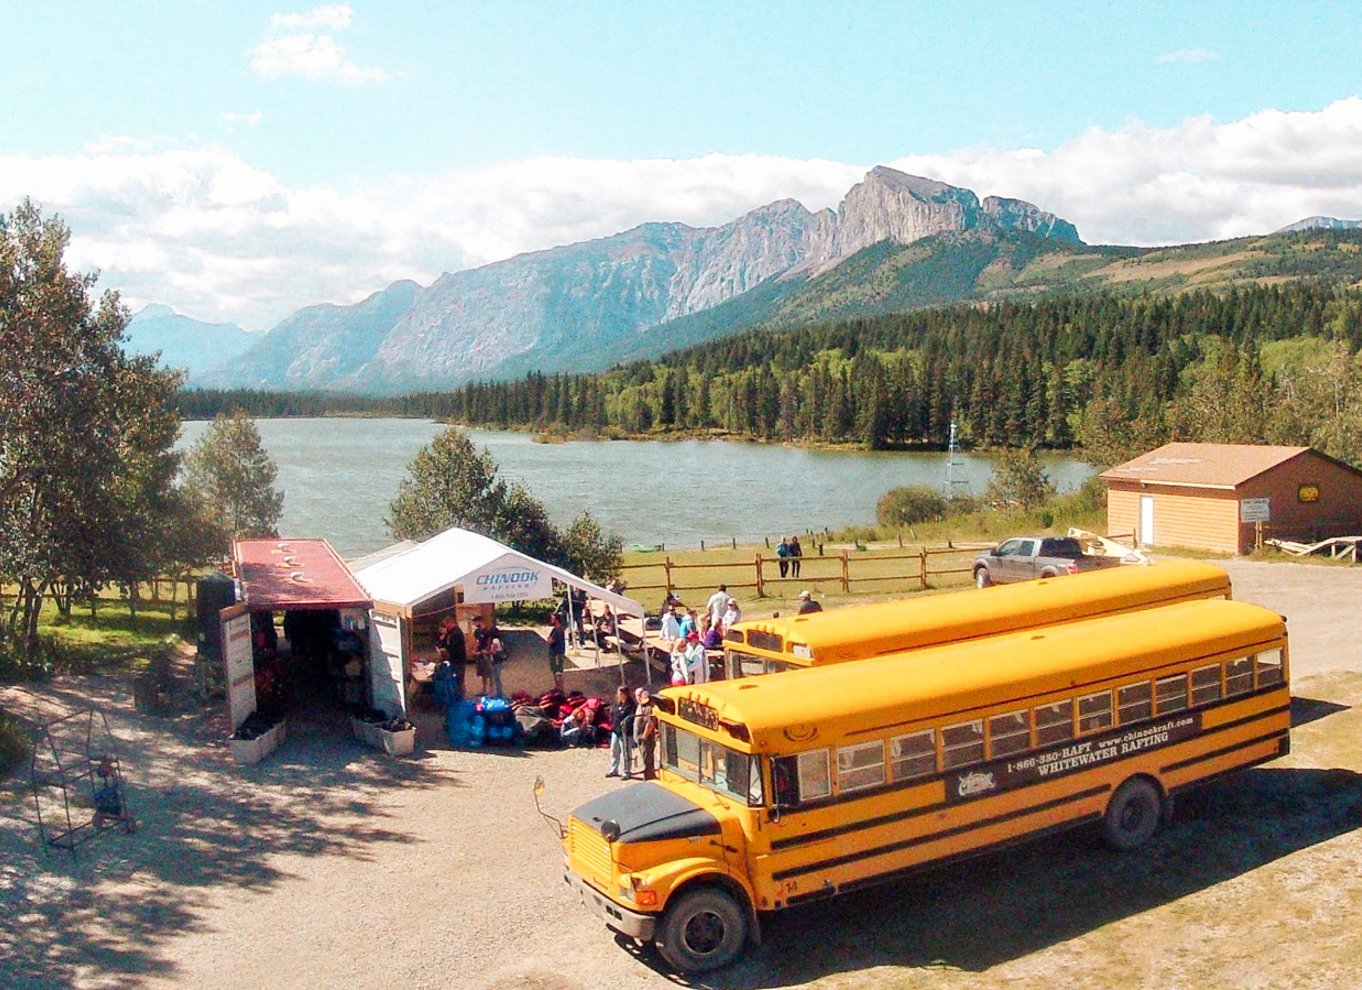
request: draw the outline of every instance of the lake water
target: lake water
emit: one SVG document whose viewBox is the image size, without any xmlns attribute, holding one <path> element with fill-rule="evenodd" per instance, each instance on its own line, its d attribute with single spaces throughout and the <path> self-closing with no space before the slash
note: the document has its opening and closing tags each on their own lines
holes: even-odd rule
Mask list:
<svg viewBox="0 0 1362 990">
<path fill-rule="evenodd" d="M 470 439 L 489 450 L 505 479 L 522 481 L 545 506 L 554 523 L 564 525 L 586 508 L 626 542 L 690 547 L 730 540 L 752 542 L 767 536 L 874 522 L 876 501 L 889 489 L 911 483 L 944 487 L 946 454 L 811 450 L 775 445 L 696 440 L 535 443 L 529 434 L 472 429 Z M 281 530 L 286 537 L 326 537 L 344 557 L 369 553 L 392 542 L 385 523 L 387 508 L 416 453 L 444 428 L 420 419 L 258 419 L 263 444 L 280 469 L 277 486 L 286 493 Z M 960 454 L 955 476 L 967 482 L 955 490 L 981 495 L 992 473 L 989 457 Z M 1045 461 L 1047 473 L 1061 491 L 1075 489 L 1092 473 L 1089 465 L 1057 456 Z M 207 422 L 184 423 L 180 444 L 185 448 L 205 432 Z"/>
</svg>

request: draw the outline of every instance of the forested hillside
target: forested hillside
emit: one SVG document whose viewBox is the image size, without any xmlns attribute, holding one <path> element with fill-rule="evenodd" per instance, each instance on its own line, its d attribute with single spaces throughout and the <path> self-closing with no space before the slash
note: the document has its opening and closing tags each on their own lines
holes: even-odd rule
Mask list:
<svg viewBox="0 0 1362 990">
<path fill-rule="evenodd" d="M 716 430 L 767 440 L 860 444 L 874 448 L 944 444 L 953 408 L 965 441 L 984 446 L 1089 446 L 1100 461 L 1169 437 L 1223 441 L 1309 443 L 1356 462 L 1362 445 L 1361 294 L 1296 284 L 1124 299 L 1108 296 L 932 309 L 778 333 L 751 332 L 593 375 L 530 375 L 518 381 L 476 384 L 451 393 L 430 393 L 401 399 L 395 409 L 473 424 L 648 434 Z"/>
</svg>

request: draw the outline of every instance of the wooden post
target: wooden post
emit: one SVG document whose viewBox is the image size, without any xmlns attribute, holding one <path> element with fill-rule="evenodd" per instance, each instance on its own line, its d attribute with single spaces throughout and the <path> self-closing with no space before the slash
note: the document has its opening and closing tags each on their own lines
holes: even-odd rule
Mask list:
<svg viewBox="0 0 1362 990">
<path fill-rule="evenodd" d="M 919 577 L 922 590 L 927 590 L 928 586 L 928 554 L 927 549 L 924 545 L 921 550 L 920 559 L 920 570 Z"/>
<path fill-rule="evenodd" d="M 764 588 L 763 565 L 763 557 L 759 552 L 755 557 L 756 579 L 756 594 L 758 598 L 765 598 Z"/>
<path fill-rule="evenodd" d="M 666 589 L 666 593 L 669 597 L 673 592 L 672 576 L 671 574 L 672 562 L 669 555 L 664 558 L 665 581 Z"/>
<path fill-rule="evenodd" d="M 844 593 L 849 593 L 849 560 L 848 551 L 844 549 L 841 552 L 841 565 L 842 589 Z"/>
<path fill-rule="evenodd" d="M 736 538 L 734 535 L 731 539 L 731 546 L 733 550 L 736 550 Z"/>
</svg>

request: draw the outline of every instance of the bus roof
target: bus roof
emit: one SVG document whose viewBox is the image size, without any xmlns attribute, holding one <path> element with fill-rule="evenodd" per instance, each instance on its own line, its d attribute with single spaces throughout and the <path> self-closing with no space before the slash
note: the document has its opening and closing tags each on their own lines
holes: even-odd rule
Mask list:
<svg viewBox="0 0 1362 990">
<path fill-rule="evenodd" d="M 1220 600 L 1198 600 L 864 660 L 763 676 L 666 689 L 661 696 L 695 701 L 714 710 L 719 722 L 745 725 L 754 751 L 778 753 L 804 747 L 790 744 L 816 736 L 832 741 L 854 733 L 951 714 L 1034 697 L 1216 653 L 1250 652 L 1281 639 L 1285 632 L 1284 620 L 1273 611 L 1245 603 Z"/>
<path fill-rule="evenodd" d="M 733 627 L 747 636 L 754 631 L 780 637 L 787 655 L 796 644 L 807 648 L 805 660 L 813 666 L 1035 627 L 1181 599 L 1229 593 L 1230 581 L 1224 569 L 1203 562 L 1174 560 L 1139 566 L 1133 565 L 1034 581 L 834 609 L 805 615 L 743 621 Z M 726 645 L 743 649 L 735 638 Z M 772 652 L 752 643 L 757 652 Z"/>
</svg>

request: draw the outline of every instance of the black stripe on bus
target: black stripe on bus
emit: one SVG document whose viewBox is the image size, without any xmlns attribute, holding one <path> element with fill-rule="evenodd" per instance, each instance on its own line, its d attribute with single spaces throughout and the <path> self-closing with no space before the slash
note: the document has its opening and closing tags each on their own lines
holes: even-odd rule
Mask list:
<svg viewBox="0 0 1362 990">
<path fill-rule="evenodd" d="M 964 802 L 942 801 L 918 808 L 883 815 L 860 822 L 837 826 L 771 842 L 771 849 L 775 851 L 935 813 L 943 808 L 957 806 Z M 895 782 L 869 791 L 842 795 L 793 810 L 802 811 L 873 798 L 897 791 L 944 781 L 953 771 Z M 1290 706 L 1281 706 L 1241 718 L 1202 732 L 1202 738 L 1288 712 Z M 1273 733 L 1242 744 L 1238 744 L 1160 769 L 1163 773 L 1222 755 L 1242 746 L 1250 746 L 1281 734 Z M 1091 767 L 1081 767 L 1046 778 L 1050 780 L 1087 771 Z M 981 800 L 998 797 L 997 792 L 981 794 L 970 800 Z M 986 767 L 1006 759 L 1005 757 L 979 766 Z M 1071 739 L 1060 746 L 1073 745 Z M 1199 712 L 1205 709 L 1183 709 Z"/>
<path fill-rule="evenodd" d="M 905 878 L 911 875 L 994 853 L 1031 841 L 1060 833 L 1098 821 L 1102 816 L 1098 813 L 1092 813 L 1034 831 L 924 862 L 867 877 L 860 878 L 840 885 L 825 887 L 808 893 L 791 896 L 785 901 L 785 906 L 791 906 Z"/>
<path fill-rule="evenodd" d="M 1082 791 L 1046 802 L 950 828 L 920 835 L 858 852 L 835 857 L 772 873 L 773 880 L 781 880 L 804 874 L 837 867 L 868 858 L 872 858 L 984 828 L 1091 798 L 1110 789 L 1107 784 Z M 864 824 L 849 827 L 848 831 L 863 828 Z M 806 837 L 801 837 L 801 841 L 807 841 Z"/>
<path fill-rule="evenodd" d="M 1187 759 L 1161 767 L 1161 773 L 1165 774 L 1204 762 L 1210 761 L 1226 755 L 1270 741 L 1279 740 L 1285 730 L 1263 735 Z"/>
</svg>

